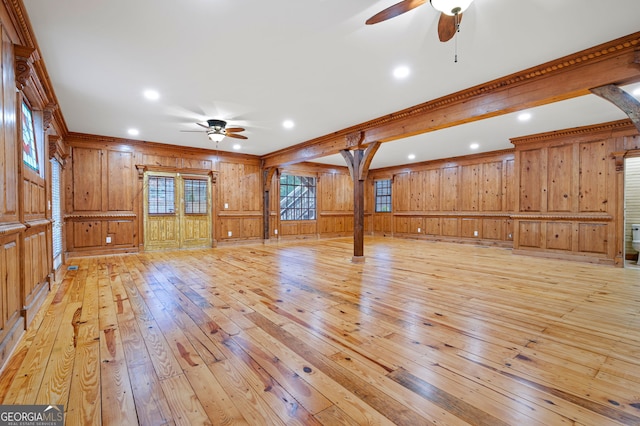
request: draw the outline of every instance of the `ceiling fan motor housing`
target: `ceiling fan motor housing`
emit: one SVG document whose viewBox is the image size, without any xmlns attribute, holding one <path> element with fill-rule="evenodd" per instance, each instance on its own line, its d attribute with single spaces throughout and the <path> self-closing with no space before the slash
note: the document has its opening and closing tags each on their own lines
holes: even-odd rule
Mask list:
<svg viewBox="0 0 640 426">
<path fill-rule="evenodd" d="M 226 125 L 226 122 L 223 120 L 213 119 L 206 120 L 210 128 L 216 128 L 225 129 Z"/>
</svg>

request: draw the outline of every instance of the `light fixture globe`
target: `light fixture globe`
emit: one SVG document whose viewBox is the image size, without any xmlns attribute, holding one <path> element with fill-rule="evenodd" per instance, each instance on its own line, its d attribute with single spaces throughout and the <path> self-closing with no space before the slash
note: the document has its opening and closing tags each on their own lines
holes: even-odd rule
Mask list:
<svg viewBox="0 0 640 426">
<path fill-rule="evenodd" d="M 473 0 L 430 0 L 431 5 L 437 10 L 447 15 L 452 16 L 465 11 L 469 7 Z"/>
<path fill-rule="evenodd" d="M 225 129 L 213 129 L 206 132 L 210 140 L 215 142 L 219 142 L 223 140 L 226 134 L 226 133 Z"/>
</svg>

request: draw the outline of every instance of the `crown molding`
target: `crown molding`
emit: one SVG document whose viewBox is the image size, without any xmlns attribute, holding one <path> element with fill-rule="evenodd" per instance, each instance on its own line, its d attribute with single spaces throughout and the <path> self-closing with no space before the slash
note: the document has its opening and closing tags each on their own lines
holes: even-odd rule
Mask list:
<svg viewBox="0 0 640 426">
<path fill-rule="evenodd" d="M 13 40 L 14 44 L 18 44 L 36 50 L 38 59 L 42 57 L 41 52 L 36 39 L 34 31 L 22 0 L 2 0 L 4 4 L 19 40 Z M 33 67 L 35 74 L 35 79 L 46 100 L 45 104 L 50 105 L 59 105 L 55 92 L 45 65 L 43 60 L 37 60 L 33 62 Z M 56 122 L 57 127 L 63 137 L 69 132 L 61 110 L 57 108 L 51 112 L 52 114 L 52 120 Z"/>
<path fill-rule="evenodd" d="M 517 146 L 532 143 L 553 140 L 557 140 L 565 138 L 573 138 L 586 135 L 591 136 L 597 135 L 604 136 L 610 135 L 614 132 L 627 131 L 630 133 L 637 133 L 635 126 L 629 119 L 622 120 L 593 125 L 548 132 L 510 139 L 511 143 Z"/>
</svg>

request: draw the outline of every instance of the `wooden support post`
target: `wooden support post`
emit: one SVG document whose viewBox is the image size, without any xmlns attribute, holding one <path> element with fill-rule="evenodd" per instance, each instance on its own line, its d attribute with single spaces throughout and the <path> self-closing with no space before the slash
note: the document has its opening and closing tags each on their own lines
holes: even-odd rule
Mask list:
<svg viewBox="0 0 640 426">
<path fill-rule="evenodd" d="M 263 240 L 270 240 L 270 190 L 273 176 L 278 168 L 272 167 L 263 170 Z"/>
<path fill-rule="evenodd" d="M 364 197 L 365 193 L 364 186 L 372 159 L 380 145 L 379 141 L 368 145 L 366 149 L 356 149 L 352 151 L 348 150 L 342 150 L 341 153 L 346 162 L 353 180 L 354 188 L 354 254 L 352 260 L 353 263 L 365 263 L 364 250 Z M 364 135 L 360 133 L 362 139 Z"/>
</svg>

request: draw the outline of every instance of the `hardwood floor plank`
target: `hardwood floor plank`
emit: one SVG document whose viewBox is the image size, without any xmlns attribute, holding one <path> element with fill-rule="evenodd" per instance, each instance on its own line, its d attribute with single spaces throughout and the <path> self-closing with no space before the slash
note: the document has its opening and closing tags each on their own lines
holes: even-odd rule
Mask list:
<svg viewBox="0 0 640 426">
<path fill-rule="evenodd" d="M 261 365 L 236 343 L 234 339 L 229 337 L 224 337 L 224 346 L 228 350 L 227 359 L 243 378 L 246 382 L 255 392 L 257 399 L 260 403 L 264 402 L 281 420 L 287 424 L 314 424 L 316 423 L 310 412 L 296 400 L 292 394 L 287 390 L 272 376 Z"/>
<path fill-rule="evenodd" d="M 253 387 L 251 387 L 235 368 L 231 365 L 229 360 L 225 360 L 208 366 L 211 370 L 219 383 L 225 390 L 233 403 L 239 410 L 242 415 L 250 425 L 284 425 L 286 424 L 260 397 Z"/>
<path fill-rule="evenodd" d="M 139 423 L 141 425 L 159 425 L 170 424 L 172 416 L 153 364 L 137 321 L 135 319 L 119 322 L 119 328 L 122 340 L 124 352 L 128 370 Z"/>
<path fill-rule="evenodd" d="M 45 372 L 46 366 L 48 362 L 54 345 L 57 332 L 61 325 L 64 308 L 64 304 L 60 303 L 54 304 L 52 303 L 47 310 L 45 317 L 39 327 L 45 331 L 36 334 L 20 368 L 16 374 L 15 379 L 11 384 L 3 402 L 5 404 L 15 405 L 16 404 L 34 404 L 41 385 Z"/>
<path fill-rule="evenodd" d="M 160 382 L 165 395 L 170 406 L 173 420 L 176 425 L 182 425 L 186 426 L 197 425 L 213 425 L 213 423 L 208 417 L 200 401 L 197 397 L 194 391 L 185 375 L 181 374 L 180 375 L 169 377 Z"/>
<path fill-rule="evenodd" d="M 314 414 L 329 407 L 332 403 L 308 383 L 293 369 L 283 360 L 268 350 L 269 344 L 267 338 L 259 328 L 256 327 L 246 330 L 245 334 L 233 336 L 233 341 L 239 344 L 248 355 L 253 359 L 275 380 L 288 390 L 296 400 L 298 402 L 310 412 Z"/>
<path fill-rule="evenodd" d="M 231 398 L 206 365 L 200 365 L 185 372 L 186 376 L 209 419 L 213 423 L 219 425 L 249 425 L 238 409 L 233 403 Z"/>
<path fill-rule="evenodd" d="M 54 344 L 46 367 L 35 403 L 40 404 L 64 405 L 68 398 L 68 394 L 71 380 L 76 351 L 76 337 L 73 329 L 78 327 L 74 325 L 75 316 L 81 311 L 81 302 L 73 302 L 67 304 L 62 315 L 61 325 L 58 330 Z"/>
<path fill-rule="evenodd" d="M 86 425 L 102 425 L 101 413 L 100 368 L 100 355 L 99 330 L 97 317 L 79 325 L 78 337 L 68 401 L 62 402 L 68 406 L 65 414 L 67 424 Z"/>
<path fill-rule="evenodd" d="M 102 403 L 102 424 L 138 424 L 135 402 L 129 376 L 129 372 L 124 355 L 123 346 L 118 328 L 109 328 L 100 330 L 100 368 Z"/>
<path fill-rule="evenodd" d="M 307 360 L 309 364 L 302 370 L 309 374 L 316 368 L 347 389 L 355 394 L 378 412 L 382 414 L 396 424 L 414 424 L 419 423 L 423 420 L 411 409 L 403 406 L 384 393 L 371 388 L 361 378 L 349 371 L 343 369 L 333 362 L 319 355 L 309 346 L 256 312 L 248 315 L 254 323 L 270 335 L 283 343 L 290 349 Z"/>
</svg>

